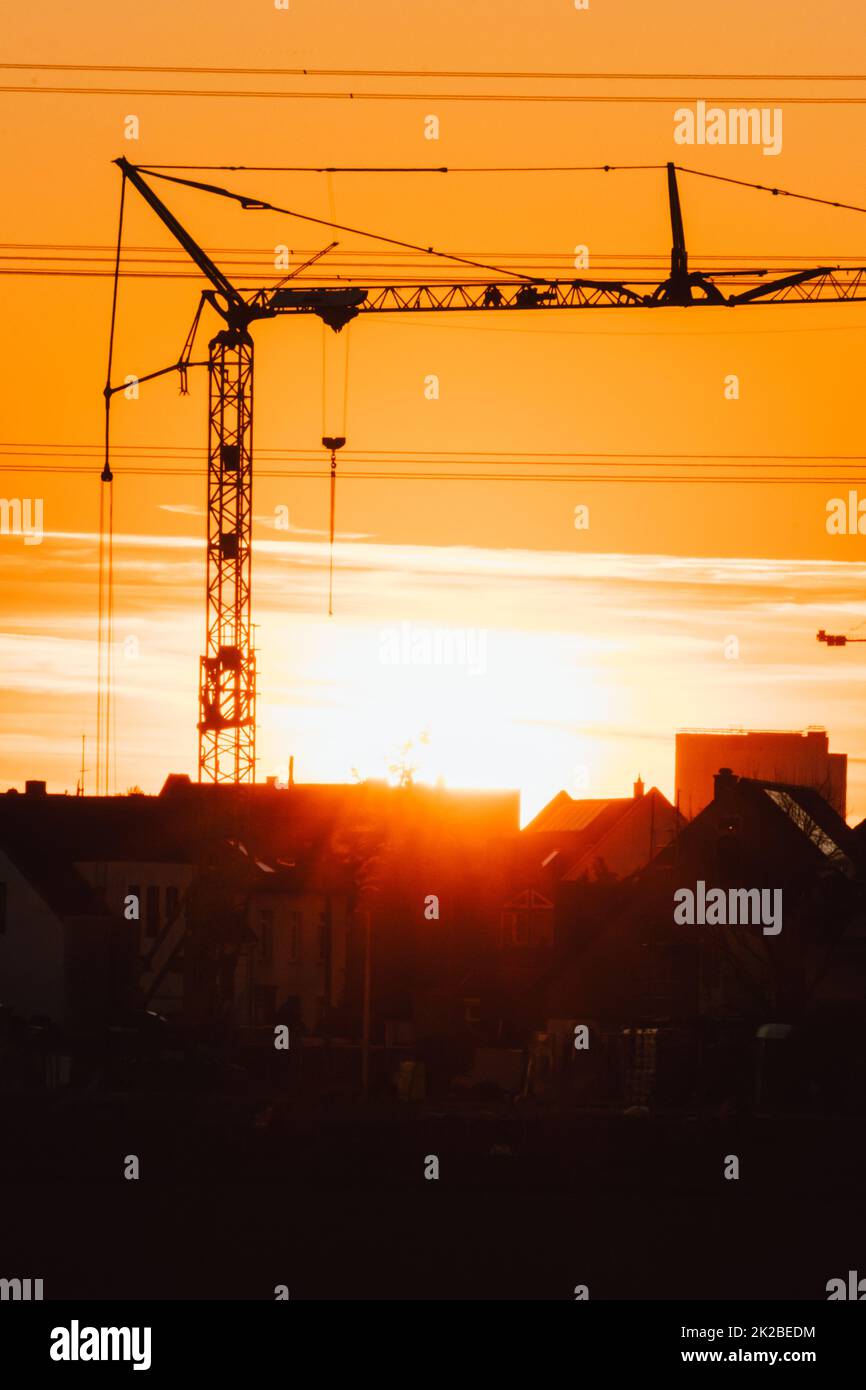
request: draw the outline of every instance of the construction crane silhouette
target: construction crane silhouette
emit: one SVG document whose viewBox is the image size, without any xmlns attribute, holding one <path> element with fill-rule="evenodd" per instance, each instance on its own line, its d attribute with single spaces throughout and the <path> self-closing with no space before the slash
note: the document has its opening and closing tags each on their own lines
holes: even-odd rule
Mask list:
<svg viewBox="0 0 866 1390">
<path fill-rule="evenodd" d="M 691 271 L 689 266 L 675 164 L 666 165 L 672 242 L 669 275 L 657 282 L 587 279 L 544 279 L 496 269 L 449 253 L 416 246 L 411 249 L 512 277 L 506 280 L 379 286 L 374 288 L 294 286 L 286 282 L 242 293 L 217 266 L 147 182 L 158 179 L 234 201 L 244 209 L 279 212 L 337 230 L 341 224 L 311 217 L 216 186 L 138 166 L 122 158 L 115 160 L 125 182 L 133 186 L 209 282 L 178 363 L 139 379 L 144 381 L 177 369 L 184 391 L 189 367 L 207 364 L 209 378 L 206 641 L 200 664 L 198 780 L 234 784 L 255 780 L 256 669 L 251 620 L 251 535 L 253 459 L 253 341 L 250 330 L 255 321 L 291 315 L 314 315 L 336 332 L 358 316 L 386 313 L 496 312 L 624 308 L 717 307 L 863 301 L 866 297 L 866 267 L 813 267 L 763 281 L 766 271 Z M 204 304 L 213 308 L 225 324 L 210 341 L 207 363 L 191 362 L 195 334 Z M 331 537 L 333 533 L 336 451 L 346 441 L 329 437 L 322 441 L 331 452 Z M 762 282 L 731 293 L 722 282 L 747 273 Z M 412 244 L 362 231 L 366 237 L 407 247 Z M 832 646 L 863 639 L 830 638 L 818 636 Z M 123 386 L 106 385 L 106 401 Z M 106 453 L 105 484 L 113 480 Z"/>
<path fill-rule="evenodd" d="M 862 637 L 855 637 L 847 635 L 829 634 L 822 628 L 817 634 L 817 640 L 831 646 L 844 646 L 850 643 L 866 642 L 866 636 Z"/>
</svg>

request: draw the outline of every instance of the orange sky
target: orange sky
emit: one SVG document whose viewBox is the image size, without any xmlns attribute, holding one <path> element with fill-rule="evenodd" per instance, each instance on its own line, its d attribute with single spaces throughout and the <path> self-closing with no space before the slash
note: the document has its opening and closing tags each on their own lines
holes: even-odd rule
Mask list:
<svg viewBox="0 0 866 1390">
<path fill-rule="evenodd" d="M 338 505 L 340 544 L 336 618 L 327 620 L 321 534 L 327 523 L 326 461 L 317 480 L 258 476 L 254 600 L 260 650 L 261 772 L 282 771 L 292 751 L 304 779 L 379 772 L 396 745 L 429 729 L 423 770 L 453 782 L 522 786 L 528 811 L 565 784 L 598 795 L 623 793 L 637 772 L 672 793 L 674 729 L 682 724 L 830 728 L 833 748 L 850 753 L 851 812 L 866 815 L 862 647 L 830 652 L 813 639 L 817 626 L 846 631 L 865 620 L 863 538 L 826 535 L 825 504 L 864 469 L 826 456 L 864 453 L 860 405 L 866 304 L 834 306 L 367 319 L 350 326 L 347 445 Z M 0 93 L 4 196 L 2 269 L 106 269 L 115 230 L 119 178 L 109 162 L 121 153 L 138 163 L 489 165 L 683 162 L 716 173 L 864 204 L 864 106 L 785 104 L 785 96 L 861 95 L 864 84 L 781 83 L 773 73 L 866 72 L 866 39 L 851 0 L 796 12 L 779 2 L 708 7 L 606 3 L 393 4 L 253 3 L 165 4 L 42 6 L 6 20 L 9 63 L 764 74 L 760 81 L 579 82 L 0 71 L 0 86 L 407 92 L 412 101 Z M 40 547 L 0 535 L 3 582 L 0 783 L 44 775 L 56 789 L 75 786 L 82 734 L 94 731 L 98 446 L 110 298 L 108 277 L 3 274 L 2 409 L 3 496 L 44 499 L 46 538 Z M 197 662 L 203 636 L 205 379 L 197 373 L 184 400 L 169 377 L 114 409 L 117 555 L 117 784 L 158 788 L 167 770 L 194 770 Z M 590 274 L 663 263 L 670 244 L 663 173 L 409 175 L 217 174 L 214 180 L 303 211 L 489 260 L 561 269 L 577 243 L 590 247 Z M 863 216 L 681 176 L 691 265 L 865 261 Z M 362 450 L 386 459 L 379 470 L 432 471 L 418 451 L 448 451 L 448 472 L 508 472 L 478 461 L 477 453 L 822 454 L 805 483 L 349 481 Z M 293 467 L 279 452 L 321 453 L 323 332 L 317 321 L 285 319 L 257 327 L 256 467 L 265 474 Z M 197 301 L 197 279 L 123 278 L 114 379 L 164 366 L 178 354 Z M 326 230 L 164 187 L 161 192 L 218 260 L 267 263 L 276 243 L 289 245 L 294 265 L 330 240 Z M 685 149 L 673 143 L 673 111 L 687 99 L 743 99 L 784 109 L 784 148 L 776 159 L 750 147 Z M 486 634 L 484 669 L 383 664 L 382 635 L 405 624 Z M 162 227 L 130 194 L 126 267 L 185 271 Z M 446 93 L 655 95 L 663 103 L 457 102 Z M 339 255 L 377 278 L 402 264 L 375 243 L 341 235 Z M 535 470 L 577 477 L 593 468 L 574 457 Z M 158 478 L 123 472 L 125 467 L 184 468 Z M 574 505 L 590 506 L 590 530 L 574 531 Z M 424 115 L 439 114 L 440 140 L 424 140 Z M 727 374 L 740 376 L 741 400 L 723 399 Z M 273 529 L 277 506 L 289 506 L 291 533 Z M 342 341 L 333 338 L 327 367 L 337 381 Z M 127 114 L 139 116 L 140 140 L 122 138 Z M 424 399 L 427 375 L 440 377 L 440 400 Z M 325 427 L 342 429 L 341 391 Z M 740 657 L 726 660 L 723 641 L 738 636 Z"/>
</svg>

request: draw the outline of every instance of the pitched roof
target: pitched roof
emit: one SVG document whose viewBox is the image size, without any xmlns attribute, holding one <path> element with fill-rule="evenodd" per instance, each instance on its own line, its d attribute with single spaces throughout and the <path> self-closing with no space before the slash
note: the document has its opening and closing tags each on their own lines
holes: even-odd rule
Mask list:
<svg viewBox="0 0 866 1390">
<path fill-rule="evenodd" d="M 623 867 L 621 858 L 620 876 L 624 876 L 645 864 L 651 855 L 676 836 L 677 826 L 685 823 L 679 813 L 657 788 L 653 787 L 642 796 L 626 800 L 622 813 L 613 818 L 598 817 L 592 826 L 592 838 L 586 843 L 581 843 L 579 856 L 570 865 L 563 878 L 563 882 L 574 882 L 582 880 L 597 860 L 604 860 L 607 846 L 607 853 L 628 854 L 627 847 L 631 847 L 633 857 L 628 868 Z M 648 830 L 647 817 L 656 830 Z"/>
<path fill-rule="evenodd" d="M 58 853 L 56 847 L 4 838 L 0 846 L 21 874 L 58 918 L 94 917 L 111 915 L 101 893 L 86 881 L 69 859 Z"/>
<path fill-rule="evenodd" d="M 734 814 L 748 806 L 775 824 L 783 823 L 793 848 L 796 844 L 795 835 L 800 838 L 801 852 L 816 862 L 835 867 L 848 876 L 858 867 L 866 867 L 863 839 L 853 831 L 835 809 L 813 788 L 744 777 L 728 773 L 720 784 L 721 772 L 717 777 L 714 799 L 683 829 L 680 847 L 669 846 L 657 856 L 657 864 L 670 863 L 675 855 L 692 841 L 699 842 L 709 833 L 714 835 L 719 815 Z"/>
<path fill-rule="evenodd" d="M 748 795 L 759 794 L 765 798 L 828 860 L 847 872 L 862 856 L 861 842 L 837 811 L 814 788 L 755 779 L 739 778 L 740 789 Z"/>
<path fill-rule="evenodd" d="M 575 799 L 563 790 L 537 814 L 535 818 L 524 827 L 523 834 L 564 832 L 577 833 L 587 830 L 591 826 L 601 834 L 619 819 L 634 802 L 635 798 Z M 601 817 L 605 818 L 599 826 L 594 825 Z"/>
</svg>

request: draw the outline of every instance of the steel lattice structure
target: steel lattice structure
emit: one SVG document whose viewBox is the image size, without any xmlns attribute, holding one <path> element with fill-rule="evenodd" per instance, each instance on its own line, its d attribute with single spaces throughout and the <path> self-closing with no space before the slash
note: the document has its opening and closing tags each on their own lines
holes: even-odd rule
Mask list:
<svg viewBox="0 0 866 1390">
<path fill-rule="evenodd" d="M 796 303 L 834 303 L 866 300 L 866 267 L 829 268 L 820 267 L 765 281 L 756 278 L 754 283 L 734 293 L 726 293 L 718 282 L 723 276 L 693 275 L 685 287 L 668 280 L 657 282 L 622 282 L 575 279 L 518 284 L 513 281 L 378 287 L 367 290 L 334 288 L 257 290 L 249 301 L 253 317 L 269 318 L 289 314 L 315 314 L 338 328 L 355 317 L 367 313 L 482 312 L 547 309 L 651 308 L 658 307 L 721 306 Z M 737 273 L 740 280 L 758 276 L 756 271 Z"/>
<path fill-rule="evenodd" d="M 251 628 L 252 419 L 253 393 L 253 342 L 245 330 L 225 329 L 209 343 L 209 391 L 206 650 L 200 661 L 199 778 L 214 782 L 240 782 L 255 779 L 255 658 Z"/>
<path fill-rule="evenodd" d="M 514 280 L 363 287 L 287 287 L 283 284 L 240 292 L 219 269 L 147 183 L 140 169 L 121 158 L 115 162 L 210 282 L 202 297 L 222 318 L 226 327 L 209 343 L 209 402 L 206 649 L 201 661 L 199 705 L 199 778 L 214 782 L 244 783 L 255 779 L 256 671 L 251 619 L 251 536 L 253 457 L 253 345 L 249 330 L 253 321 L 291 315 L 315 315 L 337 332 L 357 316 L 373 313 L 492 312 L 618 308 L 721 307 L 866 301 L 866 267 L 815 267 L 765 279 L 761 271 L 690 272 L 674 164 L 666 166 L 672 238 L 670 274 L 662 280 L 541 279 L 515 274 Z M 271 205 L 175 177 L 169 181 L 233 198 L 247 208 L 266 208 Z M 192 347 L 193 329 L 176 368 L 185 372 Z M 740 283 L 732 292 L 725 283 L 733 279 Z"/>
</svg>

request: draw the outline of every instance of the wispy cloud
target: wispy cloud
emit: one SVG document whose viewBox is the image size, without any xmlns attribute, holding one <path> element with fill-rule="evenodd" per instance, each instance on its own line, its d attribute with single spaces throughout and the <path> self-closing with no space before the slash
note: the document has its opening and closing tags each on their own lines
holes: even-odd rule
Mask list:
<svg viewBox="0 0 866 1390">
<path fill-rule="evenodd" d="M 863 757 L 859 701 L 851 695 L 866 675 L 860 647 L 832 651 L 814 641 L 818 626 L 844 631 L 866 621 L 866 565 L 854 562 L 714 558 L 411 546 L 341 541 L 336 548 L 336 618 L 326 618 L 327 544 L 298 537 L 255 540 L 254 607 L 260 656 L 263 767 L 282 766 L 290 750 L 299 753 L 306 777 L 344 777 L 355 764 L 375 772 L 390 746 L 430 726 L 432 752 L 451 780 L 523 786 L 532 805 L 570 782 L 575 765 L 588 765 L 593 794 L 620 792 L 638 772 L 672 792 L 673 732 L 680 726 L 830 727 L 836 747 Z M 121 534 L 115 538 L 115 668 L 121 781 L 148 785 L 170 768 L 189 768 L 193 755 L 198 654 L 203 638 L 203 541 L 197 536 L 158 537 Z M 10 777 L 34 771 L 34 749 L 44 773 L 73 780 L 81 731 L 93 725 L 97 539 L 90 532 L 47 535 L 36 567 L 29 556 L 8 557 L 30 579 L 22 602 L 0 631 L 0 701 L 8 726 L 12 711 L 27 707 L 28 744 L 3 750 Z M 382 628 L 403 622 L 485 631 L 485 673 L 473 679 L 465 669 L 383 668 L 380 651 Z M 854 802 L 866 811 L 866 778 L 859 763 L 852 767 Z"/>
</svg>

